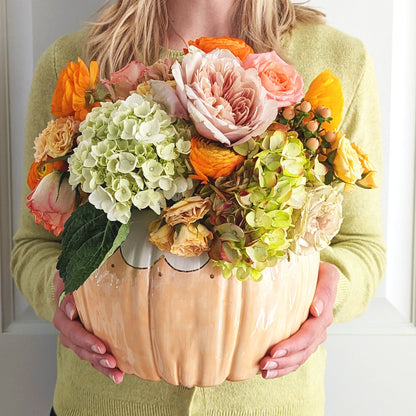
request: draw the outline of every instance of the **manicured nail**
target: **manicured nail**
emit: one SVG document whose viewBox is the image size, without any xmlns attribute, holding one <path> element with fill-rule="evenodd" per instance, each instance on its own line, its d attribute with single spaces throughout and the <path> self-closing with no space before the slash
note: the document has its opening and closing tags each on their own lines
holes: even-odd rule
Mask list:
<svg viewBox="0 0 416 416">
<path fill-rule="evenodd" d="M 287 354 L 287 350 L 283 350 L 285 349 L 281 350 L 277 350 L 273 355 L 272 358 L 279 358 L 283 357 Z"/>
<path fill-rule="evenodd" d="M 273 370 L 278 368 L 278 364 L 275 361 L 269 360 L 262 369 L 263 370 Z"/>
<path fill-rule="evenodd" d="M 91 350 L 95 353 L 100 354 L 102 354 L 106 351 L 102 351 L 102 350 L 99 346 L 94 344 L 94 345 L 91 346 Z"/>
<path fill-rule="evenodd" d="M 117 379 L 116 376 L 112 375 L 110 375 L 110 377 L 115 384 L 119 384 L 121 383 L 123 379 L 119 377 Z"/>
<path fill-rule="evenodd" d="M 106 359 L 102 359 L 100 360 L 99 361 L 100 365 L 107 368 L 111 368 L 109 361 Z"/>
<path fill-rule="evenodd" d="M 270 370 L 272 371 L 267 371 L 265 378 L 267 379 L 276 378 L 278 374 L 278 371 L 276 370 Z"/>
<path fill-rule="evenodd" d="M 318 318 L 321 314 L 323 310 L 323 306 L 324 306 L 322 301 L 321 300 L 317 300 L 313 303 L 313 307 L 316 315 Z"/>
<path fill-rule="evenodd" d="M 67 316 L 70 320 L 73 320 L 75 316 L 76 311 L 75 307 L 72 303 L 68 302 L 65 307 L 65 312 Z"/>
</svg>

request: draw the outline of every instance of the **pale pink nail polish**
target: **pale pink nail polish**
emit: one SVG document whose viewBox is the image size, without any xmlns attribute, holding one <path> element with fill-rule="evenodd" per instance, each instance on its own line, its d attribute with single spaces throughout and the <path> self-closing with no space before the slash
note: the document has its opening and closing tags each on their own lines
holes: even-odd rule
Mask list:
<svg viewBox="0 0 416 416">
<path fill-rule="evenodd" d="M 283 357 L 287 355 L 287 350 L 281 349 L 283 350 L 278 350 L 274 353 L 272 357 L 275 358 L 279 358 Z"/>
<path fill-rule="evenodd" d="M 278 374 L 277 370 L 270 370 L 269 372 L 268 370 L 265 378 L 267 379 L 276 378 Z"/>
<path fill-rule="evenodd" d="M 320 300 L 318 300 L 314 302 L 313 306 L 316 316 L 320 316 L 323 310 L 323 302 Z"/>
<path fill-rule="evenodd" d="M 103 353 L 100 348 L 96 345 L 95 344 L 91 346 L 91 350 L 95 353 L 99 354 L 103 354 Z"/>
<path fill-rule="evenodd" d="M 106 359 L 103 359 L 99 360 L 100 365 L 107 368 L 110 368 L 110 364 L 108 360 Z"/>
<path fill-rule="evenodd" d="M 269 361 L 265 364 L 265 365 L 262 370 L 273 370 L 278 368 L 278 364 L 275 362 L 271 360 Z"/>
<path fill-rule="evenodd" d="M 67 303 L 65 307 L 65 312 L 67 316 L 70 320 L 73 320 L 75 315 L 75 306 L 71 303 Z"/>
</svg>

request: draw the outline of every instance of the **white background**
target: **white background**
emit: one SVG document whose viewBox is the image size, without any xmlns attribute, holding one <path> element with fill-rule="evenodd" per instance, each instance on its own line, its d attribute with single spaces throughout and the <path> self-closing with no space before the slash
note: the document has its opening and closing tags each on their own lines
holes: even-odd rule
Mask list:
<svg viewBox="0 0 416 416">
<path fill-rule="evenodd" d="M 415 101 L 416 55 L 415 40 L 416 3 L 411 0 L 313 0 L 310 4 L 326 12 L 330 24 L 363 40 L 375 61 L 382 108 L 385 171 L 384 175 L 383 200 L 388 258 L 387 274 L 367 314 L 351 323 L 333 326 L 326 344 L 328 349 L 327 380 L 327 416 L 399 415 L 404 416 L 416 414 L 412 399 L 416 374 L 415 286 L 413 256 L 414 251 Z M 0 118 L 1 233 L 1 321 L 3 333 L 0 337 L 0 415 L 20 416 L 27 415 L 46 415 L 51 405 L 55 372 L 55 352 L 56 336 L 52 325 L 39 322 L 11 285 L 7 266 L 11 235 L 17 227 L 20 186 L 22 178 L 23 115 L 35 62 L 46 47 L 61 35 L 78 29 L 103 2 L 98 0 L 0 0 L 0 30 L 2 46 L 0 60 Z"/>
</svg>

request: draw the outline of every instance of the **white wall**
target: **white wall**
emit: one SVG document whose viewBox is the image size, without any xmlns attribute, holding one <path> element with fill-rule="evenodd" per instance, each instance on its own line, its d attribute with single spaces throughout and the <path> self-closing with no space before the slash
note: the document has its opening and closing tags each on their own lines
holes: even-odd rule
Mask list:
<svg viewBox="0 0 416 416">
<path fill-rule="evenodd" d="M 382 416 L 415 414 L 411 403 L 412 387 L 416 378 L 416 360 L 413 353 L 416 349 L 415 326 L 415 286 L 413 274 L 415 122 L 416 73 L 415 40 L 416 1 L 409 0 L 312 0 L 310 4 L 326 12 L 330 24 L 362 39 L 370 51 L 375 63 L 382 107 L 385 177 L 383 194 L 388 266 L 386 277 L 369 311 L 365 316 L 350 323 L 334 326 L 328 341 L 327 396 L 327 412 L 329 416 L 371 415 L 376 414 Z M 29 90 L 34 64 L 44 49 L 59 36 L 77 29 L 104 0 L 0 0 L 0 4 L 7 4 L 8 27 L 11 146 L 11 199 L 13 231 L 17 225 L 22 167 L 23 113 Z M 40 389 L 35 403 L 20 402 L 18 409 L 33 409 L 28 414 L 44 414 L 51 401 L 55 368 L 51 362 L 56 336 L 43 334 L 54 333 L 52 325 L 38 324 L 20 296 L 15 292 L 14 305 L 15 320 L 6 335 L 0 336 L 0 351 L 15 351 L 17 355 L 30 352 L 36 359 L 38 370 L 44 368 L 43 378 L 44 388 Z M 9 397 L 29 397 L 30 387 L 36 380 L 36 374 L 28 371 L 17 374 L 12 383 L 0 374 L 0 402 Z M 30 351 L 30 333 L 39 333 Z M 7 413 L 16 416 L 26 414 L 16 409 Z M 9 357 L 8 370 L 13 368 L 13 357 Z"/>
</svg>

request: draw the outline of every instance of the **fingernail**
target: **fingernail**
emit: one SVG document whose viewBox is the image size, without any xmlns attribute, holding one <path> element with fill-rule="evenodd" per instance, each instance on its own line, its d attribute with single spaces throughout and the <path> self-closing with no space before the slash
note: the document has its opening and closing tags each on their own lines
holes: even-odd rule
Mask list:
<svg viewBox="0 0 416 416">
<path fill-rule="evenodd" d="M 116 376 L 112 375 L 110 375 L 110 377 L 114 383 L 119 384 L 121 383 L 122 379 L 116 378 Z"/>
<path fill-rule="evenodd" d="M 267 371 L 265 378 L 267 379 L 276 378 L 278 374 L 277 370 L 270 370 L 272 371 Z"/>
<path fill-rule="evenodd" d="M 102 354 L 106 351 L 102 351 L 102 350 L 99 346 L 94 344 L 94 345 L 91 346 L 91 350 L 96 353 L 98 354 Z"/>
<path fill-rule="evenodd" d="M 323 302 L 320 300 L 316 300 L 313 305 L 314 310 L 316 314 L 316 316 L 320 316 L 323 310 Z"/>
<path fill-rule="evenodd" d="M 67 316 L 70 320 L 73 320 L 76 312 L 75 307 L 72 303 L 68 302 L 65 307 L 65 312 Z"/>
<path fill-rule="evenodd" d="M 275 361 L 269 360 L 262 369 L 263 370 L 271 370 L 276 369 L 278 368 L 278 364 Z"/>
<path fill-rule="evenodd" d="M 281 350 L 277 350 L 273 355 L 272 358 L 279 358 L 283 357 L 287 354 L 287 350 L 283 350 L 285 349 Z"/>
<path fill-rule="evenodd" d="M 109 361 L 106 359 L 102 359 L 100 360 L 99 361 L 100 365 L 107 368 L 111 368 Z"/>
</svg>

